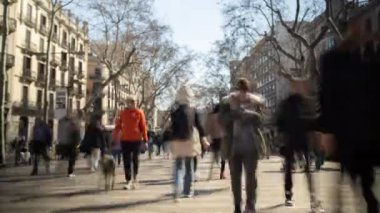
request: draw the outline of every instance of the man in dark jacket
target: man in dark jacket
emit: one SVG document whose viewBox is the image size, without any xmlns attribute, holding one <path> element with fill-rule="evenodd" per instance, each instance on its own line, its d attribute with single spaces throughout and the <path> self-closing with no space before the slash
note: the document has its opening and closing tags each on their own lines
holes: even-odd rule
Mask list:
<svg viewBox="0 0 380 213">
<path fill-rule="evenodd" d="M 360 23 L 356 21 L 352 21 L 348 26 L 347 37 L 338 47 L 326 53 L 321 59 L 321 69 L 320 96 L 321 106 L 320 127 L 322 132 L 333 135 L 336 141 L 335 148 L 335 153 L 341 163 L 343 170 L 349 173 L 353 179 L 360 178 L 363 195 L 367 203 L 367 213 L 379 213 L 378 202 L 372 190 L 374 182 L 374 166 L 379 163 L 380 149 L 379 127 L 378 123 L 380 118 L 379 113 L 379 92 L 378 88 L 379 70 L 379 48 L 375 51 L 373 42 L 365 38 L 360 29 Z M 324 142 L 325 147 L 332 147 L 331 142 Z"/>
<path fill-rule="evenodd" d="M 292 170 L 294 162 L 294 156 L 298 155 L 305 159 L 306 163 L 304 167 L 308 183 L 308 187 L 310 195 L 311 207 L 312 211 L 314 211 L 319 207 L 319 203 L 316 198 L 314 191 L 314 185 L 312 180 L 312 176 L 310 172 L 310 157 L 309 153 L 311 152 L 309 139 L 311 130 L 312 130 L 314 118 L 313 114 L 306 98 L 305 98 L 308 92 L 308 81 L 294 80 L 291 82 L 292 92 L 287 99 L 281 102 L 280 106 L 277 113 L 277 122 L 278 132 L 282 134 L 283 138 L 283 146 L 281 149 L 281 153 L 285 159 L 284 169 L 285 177 L 285 206 L 293 206 L 293 202 L 292 200 L 293 194 L 292 189 L 293 185 L 292 176 Z"/>
<path fill-rule="evenodd" d="M 46 168 L 46 173 L 50 173 L 50 158 L 48 154 L 49 147 L 51 147 L 52 143 L 52 136 L 51 131 L 47 124 L 41 119 L 40 118 L 36 118 L 35 125 L 33 131 L 32 146 L 32 150 L 34 154 L 34 161 L 33 170 L 31 174 L 32 176 L 38 174 L 38 163 L 41 156 L 43 157 L 45 162 Z"/>
</svg>

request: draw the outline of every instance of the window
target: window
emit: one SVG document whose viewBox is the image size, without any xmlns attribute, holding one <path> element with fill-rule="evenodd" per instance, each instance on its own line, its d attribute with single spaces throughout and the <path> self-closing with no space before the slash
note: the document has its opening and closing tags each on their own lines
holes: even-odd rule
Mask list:
<svg viewBox="0 0 380 213">
<path fill-rule="evenodd" d="M 45 30 L 46 30 L 47 23 L 47 19 L 46 16 L 42 15 L 41 14 L 40 23 L 40 29 Z"/>
<path fill-rule="evenodd" d="M 54 102 L 55 102 L 54 98 L 54 94 L 52 93 L 50 93 L 49 96 L 49 107 L 50 109 L 54 109 Z"/>
<path fill-rule="evenodd" d="M 73 100 L 71 97 L 69 100 L 69 109 L 72 110 L 73 108 Z"/>
<path fill-rule="evenodd" d="M 41 63 L 39 63 L 38 66 L 38 77 L 37 75 L 38 80 L 43 80 L 44 78 L 44 73 L 45 65 Z"/>
<path fill-rule="evenodd" d="M 58 34 L 58 27 L 55 23 L 53 29 L 53 34 L 57 36 Z"/>
<path fill-rule="evenodd" d="M 77 100 L 76 103 L 76 107 L 77 109 L 81 109 L 81 104 L 79 100 Z"/>
<path fill-rule="evenodd" d="M 78 65 L 78 72 L 81 73 L 82 73 L 82 62 L 79 62 Z"/>
<path fill-rule="evenodd" d="M 23 75 L 30 76 L 31 74 L 31 58 L 27 57 L 24 56 L 23 61 Z"/>
<path fill-rule="evenodd" d="M 31 44 L 31 31 L 30 30 L 26 30 L 25 43 L 27 48 L 30 48 Z"/>
<path fill-rule="evenodd" d="M 43 38 L 40 38 L 40 45 L 39 50 L 42 54 L 45 50 L 45 47 L 44 46 L 45 42 Z"/>
<path fill-rule="evenodd" d="M 38 90 L 37 93 L 37 106 L 40 107 L 42 106 L 42 93 L 43 95 L 42 90 Z"/>
<path fill-rule="evenodd" d="M 32 18 L 33 12 L 32 14 L 33 10 L 32 5 L 28 4 L 27 5 L 27 9 L 26 16 L 28 20 L 32 20 Z"/>
<path fill-rule="evenodd" d="M 75 49 L 76 45 L 76 41 L 73 37 L 71 40 L 70 46 L 70 50 L 73 51 L 77 50 Z"/>
<path fill-rule="evenodd" d="M 62 40 L 62 45 L 67 46 L 67 32 L 63 31 Z"/>
<path fill-rule="evenodd" d="M 51 83 L 55 83 L 56 79 L 56 70 L 53 68 L 51 68 L 50 75 L 50 81 Z"/>
<path fill-rule="evenodd" d="M 23 86 L 22 95 L 22 102 L 27 104 L 28 102 L 28 87 L 27 86 Z"/>
<path fill-rule="evenodd" d="M 80 51 L 83 52 L 84 50 L 83 44 L 80 44 Z"/>
<path fill-rule="evenodd" d="M 101 77 L 101 69 L 99 68 L 95 68 L 95 75 L 97 78 Z"/>
<path fill-rule="evenodd" d="M 68 66 L 67 65 L 67 53 L 63 52 L 61 54 L 61 58 L 62 62 L 61 60 L 62 65 Z"/>
<path fill-rule="evenodd" d="M 65 86 L 65 73 L 63 72 L 61 72 L 61 86 Z"/>
<path fill-rule="evenodd" d="M 72 73 L 75 69 L 75 61 L 74 57 L 70 57 L 69 62 L 69 66 L 71 72 L 72 70 Z"/>
</svg>

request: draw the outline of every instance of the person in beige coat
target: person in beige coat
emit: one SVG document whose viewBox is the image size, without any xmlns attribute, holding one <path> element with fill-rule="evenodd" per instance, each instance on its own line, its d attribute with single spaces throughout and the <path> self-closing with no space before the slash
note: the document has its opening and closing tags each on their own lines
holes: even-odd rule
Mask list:
<svg viewBox="0 0 380 213">
<path fill-rule="evenodd" d="M 171 123 L 170 127 L 172 132 L 172 138 L 170 146 L 171 152 L 175 160 L 175 165 L 174 174 L 175 184 L 174 197 L 177 201 L 181 194 L 185 197 L 188 198 L 192 197 L 194 189 L 192 187 L 194 172 L 193 158 L 201 153 L 201 149 L 202 145 L 206 147 L 209 145 L 205 136 L 204 130 L 200 123 L 199 115 L 193 106 L 190 105 L 193 97 L 193 91 L 187 86 L 181 86 L 176 96 L 176 103 L 171 112 Z M 183 162 L 185 166 L 185 171 L 184 180 L 182 180 L 182 173 Z"/>
</svg>

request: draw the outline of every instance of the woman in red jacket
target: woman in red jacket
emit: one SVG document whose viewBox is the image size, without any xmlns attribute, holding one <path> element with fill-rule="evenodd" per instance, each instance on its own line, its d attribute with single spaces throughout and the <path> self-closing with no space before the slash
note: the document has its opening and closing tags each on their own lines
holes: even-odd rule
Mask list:
<svg viewBox="0 0 380 213">
<path fill-rule="evenodd" d="M 146 143 L 148 140 L 146 122 L 145 115 L 143 111 L 137 108 L 136 100 L 134 97 L 130 97 L 127 101 L 127 108 L 122 111 L 121 112 L 118 119 L 116 123 L 116 131 L 121 133 L 121 144 L 126 182 L 124 189 L 132 189 L 136 188 L 137 182 L 137 177 L 139 166 L 139 156 L 142 143 Z M 132 175 L 131 165 L 133 162 L 133 173 Z"/>
</svg>

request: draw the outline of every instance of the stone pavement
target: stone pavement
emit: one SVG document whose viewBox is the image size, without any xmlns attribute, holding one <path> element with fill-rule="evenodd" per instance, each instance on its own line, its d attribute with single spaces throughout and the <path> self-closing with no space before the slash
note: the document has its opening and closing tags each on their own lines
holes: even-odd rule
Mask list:
<svg viewBox="0 0 380 213">
<path fill-rule="evenodd" d="M 115 190 L 109 192 L 99 189 L 98 184 L 99 173 L 89 173 L 85 161 L 80 160 L 76 173 L 77 177 L 70 179 L 64 175 L 65 165 L 60 165 L 64 162 L 53 162 L 52 175 L 45 175 L 41 165 L 41 175 L 36 177 L 29 177 L 31 167 L 24 167 L 8 168 L 0 170 L 0 212 L 35 212 L 39 213 L 48 212 L 56 213 L 77 212 L 128 212 L 149 213 L 158 212 L 195 213 L 199 212 L 228 213 L 233 213 L 231 192 L 229 186 L 229 180 L 218 180 L 206 181 L 210 164 L 208 159 L 201 160 L 200 166 L 201 180 L 195 184 L 196 194 L 195 198 L 182 200 L 178 203 L 173 202 L 171 194 L 172 190 L 172 161 L 159 158 L 152 160 L 148 160 L 142 157 L 141 170 L 139 175 L 140 183 L 138 189 L 131 191 L 122 190 L 124 179 L 122 167 L 117 167 L 117 176 Z M 280 171 L 281 159 L 273 156 L 270 160 L 260 160 L 258 175 L 258 197 L 257 206 L 258 212 L 283 213 L 301 213 L 309 212 L 309 199 L 304 175 L 301 171 L 294 174 L 295 207 L 289 208 L 283 206 L 284 201 L 283 188 L 283 176 Z M 338 188 L 337 179 L 339 173 L 336 165 L 327 163 L 323 171 L 314 174 L 319 195 L 327 212 L 332 212 L 332 207 L 336 205 L 334 191 Z M 364 212 L 362 200 L 354 197 L 351 188 L 345 183 L 342 188 L 344 212 Z M 218 172 L 215 168 L 215 178 L 219 177 Z"/>
</svg>

